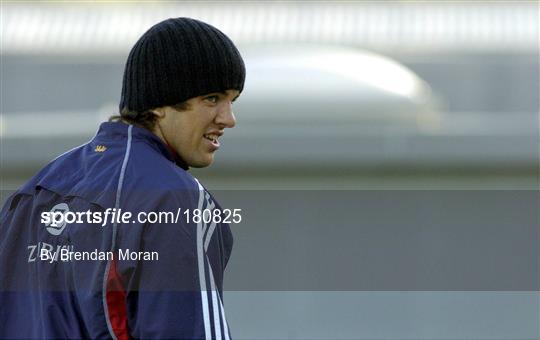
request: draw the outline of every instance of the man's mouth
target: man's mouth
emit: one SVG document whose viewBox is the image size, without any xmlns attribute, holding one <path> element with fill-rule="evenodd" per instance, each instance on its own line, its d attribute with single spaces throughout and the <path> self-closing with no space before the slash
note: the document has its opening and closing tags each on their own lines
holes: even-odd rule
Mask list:
<svg viewBox="0 0 540 340">
<path fill-rule="evenodd" d="M 218 143 L 218 136 L 213 134 L 206 134 L 202 136 L 204 137 L 204 138 L 215 143 Z"/>
<path fill-rule="evenodd" d="M 220 144 L 218 140 L 219 136 L 218 134 L 209 133 L 202 136 L 207 140 L 210 141 L 211 145 L 211 151 L 213 151 L 217 150 L 220 146 Z"/>
</svg>

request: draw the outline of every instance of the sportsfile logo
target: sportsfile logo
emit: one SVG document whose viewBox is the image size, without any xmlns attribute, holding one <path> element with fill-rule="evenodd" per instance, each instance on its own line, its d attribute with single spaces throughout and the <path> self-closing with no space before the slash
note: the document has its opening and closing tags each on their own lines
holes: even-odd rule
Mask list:
<svg viewBox="0 0 540 340">
<path fill-rule="evenodd" d="M 54 206 L 50 211 L 48 215 L 53 217 L 44 223 L 47 231 L 51 234 L 56 236 L 61 234 L 67 225 L 65 218 L 66 214 L 70 211 L 69 206 L 65 203 L 61 203 Z"/>
</svg>

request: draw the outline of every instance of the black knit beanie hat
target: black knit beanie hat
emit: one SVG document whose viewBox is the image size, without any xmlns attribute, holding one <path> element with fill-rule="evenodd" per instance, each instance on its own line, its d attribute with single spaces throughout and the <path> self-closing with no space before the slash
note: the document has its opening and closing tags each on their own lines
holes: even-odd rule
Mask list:
<svg viewBox="0 0 540 340">
<path fill-rule="evenodd" d="M 127 60 L 124 73 L 121 99 L 119 107 L 120 111 L 127 110 L 133 112 L 141 113 L 153 108 L 177 104 L 191 98 L 210 93 L 233 89 L 242 91 L 245 78 L 245 66 L 242 58 L 238 50 L 230 39 L 223 33 L 209 24 L 190 18 L 171 18 L 156 24 L 143 34 L 133 47 Z"/>
</svg>

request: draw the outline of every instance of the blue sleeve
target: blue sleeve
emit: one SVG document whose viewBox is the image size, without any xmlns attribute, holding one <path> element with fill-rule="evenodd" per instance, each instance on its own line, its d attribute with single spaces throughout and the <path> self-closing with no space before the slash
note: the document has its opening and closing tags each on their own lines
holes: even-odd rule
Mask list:
<svg viewBox="0 0 540 340">
<path fill-rule="evenodd" d="M 118 270 L 125 283 L 128 328 L 131 336 L 137 338 L 214 339 L 230 339 L 222 301 L 222 254 L 211 249 L 218 241 L 209 242 L 205 238 L 212 238 L 209 225 L 187 221 L 183 212 L 187 209 L 204 209 L 209 207 L 208 195 L 200 185 L 191 190 L 180 190 L 157 195 L 146 193 L 145 204 L 127 204 L 134 215 L 140 212 L 166 212 L 175 217 L 174 221 L 140 224 L 136 223 L 118 226 L 117 249 L 125 255 L 127 250 L 141 252 L 143 259 L 118 259 Z M 214 238 L 218 238 L 218 233 L 214 233 Z"/>
</svg>

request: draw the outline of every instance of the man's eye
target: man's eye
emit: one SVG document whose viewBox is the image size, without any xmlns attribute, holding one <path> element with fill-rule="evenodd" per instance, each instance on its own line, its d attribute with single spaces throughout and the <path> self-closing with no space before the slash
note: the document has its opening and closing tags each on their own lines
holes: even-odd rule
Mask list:
<svg viewBox="0 0 540 340">
<path fill-rule="evenodd" d="M 217 103 L 219 98 L 217 97 L 219 96 L 213 95 L 215 96 L 210 96 L 205 98 L 205 100 L 207 100 L 211 102 L 212 103 Z"/>
</svg>

